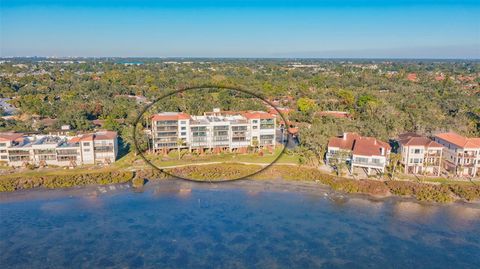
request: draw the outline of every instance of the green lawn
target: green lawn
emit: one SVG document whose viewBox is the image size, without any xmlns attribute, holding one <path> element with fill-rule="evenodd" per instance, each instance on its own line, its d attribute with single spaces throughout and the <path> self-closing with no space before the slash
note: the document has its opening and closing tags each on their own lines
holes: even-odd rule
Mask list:
<svg viewBox="0 0 480 269">
<path fill-rule="evenodd" d="M 211 154 L 207 154 L 200 156 L 191 155 L 185 150 L 181 152 L 181 160 L 178 159 L 178 151 L 171 151 L 169 155 L 165 156 L 151 153 L 145 154 L 145 157 L 153 163 L 160 167 L 200 163 L 213 162 L 224 162 L 228 163 L 233 162 L 260 163 L 265 163 L 265 164 L 273 162 L 279 155 L 281 152 L 281 148 L 275 150 L 273 154 L 269 154 L 267 153 L 261 156 L 257 153 L 239 154 L 231 153 Z M 298 164 L 298 156 L 284 154 L 278 159 L 277 163 L 283 163 Z"/>
</svg>

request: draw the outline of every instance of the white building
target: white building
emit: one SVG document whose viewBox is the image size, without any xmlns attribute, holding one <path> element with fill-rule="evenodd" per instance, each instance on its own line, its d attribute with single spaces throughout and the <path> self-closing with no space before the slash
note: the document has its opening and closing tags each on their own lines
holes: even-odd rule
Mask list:
<svg viewBox="0 0 480 269">
<path fill-rule="evenodd" d="M 350 172 L 353 173 L 356 168 L 362 169 L 367 175 L 370 175 L 372 171 L 379 173 L 384 173 L 386 165 L 388 164 L 391 148 L 389 144 L 372 137 L 363 137 L 356 133 L 345 133 L 339 137 L 334 137 L 329 140 L 326 156 L 327 165 L 333 159 L 343 158 L 338 161 L 346 162 L 350 167 Z M 342 151 L 345 154 L 341 154 Z"/>
<path fill-rule="evenodd" d="M 401 161 L 404 167 L 404 174 L 424 174 L 440 176 L 442 161 L 442 152 L 443 146 L 440 144 L 426 137 L 420 136 L 414 133 L 400 134 L 398 139 L 399 145 L 399 152 L 402 158 Z"/>
<path fill-rule="evenodd" d="M 163 112 L 152 116 L 152 138 L 154 150 L 166 152 L 170 149 L 179 147 L 202 152 L 205 150 L 211 150 L 215 152 L 230 151 L 246 152 L 248 146 L 272 148 L 271 147 L 275 146 L 276 133 L 276 123 L 275 116 L 269 113 L 256 111 L 239 112 L 221 111 L 215 108 L 213 112 L 204 113 L 202 116 L 195 116 L 184 113 L 172 112 Z"/>
<path fill-rule="evenodd" d="M 441 133 L 434 136 L 434 140 L 444 147 L 443 155 L 444 153 L 444 166 L 446 170 L 454 173 L 459 176 L 473 176 L 471 177 L 479 176 L 480 170 L 480 138 L 468 138 L 452 132 L 447 133 Z"/>
<path fill-rule="evenodd" d="M 0 144 L 1 160 L 7 162 L 8 166 L 19 167 L 30 164 L 38 166 L 54 165 L 57 166 L 74 166 L 86 164 L 108 164 L 115 161 L 118 153 L 117 133 L 109 131 L 100 131 L 95 133 L 85 134 L 73 137 L 45 135 L 25 136 L 21 134 L 4 133 L 0 135 Z"/>
</svg>

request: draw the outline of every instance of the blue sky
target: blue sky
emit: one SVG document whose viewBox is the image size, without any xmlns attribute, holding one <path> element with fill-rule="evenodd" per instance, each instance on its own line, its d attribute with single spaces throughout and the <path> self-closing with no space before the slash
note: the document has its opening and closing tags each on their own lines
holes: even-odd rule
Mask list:
<svg viewBox="0 0 480 269">
<path fill-rule="evenodd" d="M 336 1 L 272 0 L 260 1 L 249 0 L 203 1 L 171 0 L 167 1 L 129 0 L 106 1 L 14 0 L 1 0 L 0 33 L 1 56 L 127 56 L 150 57 L 297 57 L 400 58 L 480 58 L 480 1 L 445 0 L 429 1 L 413 0 L 385 1 L 370 1 L 358 0 Z"/>
</svg>

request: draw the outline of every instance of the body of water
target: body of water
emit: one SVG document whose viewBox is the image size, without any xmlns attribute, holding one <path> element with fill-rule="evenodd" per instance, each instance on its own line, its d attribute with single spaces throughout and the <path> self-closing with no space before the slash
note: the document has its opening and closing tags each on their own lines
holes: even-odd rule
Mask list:
<svg viewBox="0 0 480 269">
<path fill-rule="evenodd" d="M 148 183 L 143 192 L 135 192 L 127 185 L 78 188 L 67 190 L 36 190 L 4 194 L 0 194 L 0 260 L 1 268 L 175 268 L 480 268 L 480 207 L 476 205 L 453 204 L 449 205 L 420 204 L 410 200 L 394 198 L 374 200 L 360 196 L 344 196 L 314 184 L 278 182 L 236 182 L 216 185 L 185 183 L 178 181 Z"/>
</svg>

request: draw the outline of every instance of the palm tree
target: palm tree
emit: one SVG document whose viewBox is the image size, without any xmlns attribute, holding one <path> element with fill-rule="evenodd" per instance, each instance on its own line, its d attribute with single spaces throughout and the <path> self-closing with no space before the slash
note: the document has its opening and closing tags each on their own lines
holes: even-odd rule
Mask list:
<svg viewBox="0 0 480 269">
<path fill-rule="evenodd" d="M 401 154 L 396 153 L 392 153 L 390 156 L 390 162 L 389 167 L 391 171 L 391 179 L 395 178 L 394 177 L 394 174 L 398 165 L 400 164 L 401 160 L 402 159 Z"/>
<path fill-rule="evenodd" d="M 181 153 L 180 149 L 182 145 L 183 146 L 185 142 L 183 139 L 179 138 L 178 138 L 176 142 L 177 146 L 178 154 L 178 158 L 180 161 L 181 157 Z"/>
</svg>

